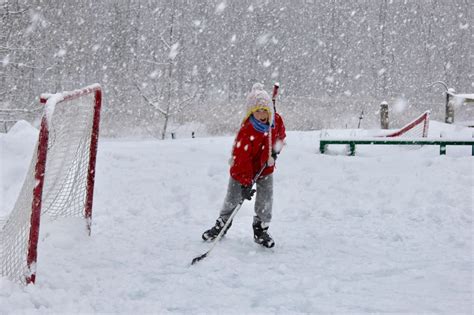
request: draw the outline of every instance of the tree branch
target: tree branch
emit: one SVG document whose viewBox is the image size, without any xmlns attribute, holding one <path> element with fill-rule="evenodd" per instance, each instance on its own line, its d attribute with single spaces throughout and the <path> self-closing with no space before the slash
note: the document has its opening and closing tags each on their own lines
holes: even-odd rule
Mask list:
<svg viewBox="0 0 474 315">
<path fill-rule="evenodd" d="M 173 116 L 174 115 L 179 113 L 190 105 L 191 105 L 191 102 L 189 102 L 195 98 L 197 93 L 197 89 L 196 89 L 193 94 L 193 95 L 184 100 L 176 106 L 177 109 L 173 112 Z"/>
<path fill-rule="evenodd" d="M 163 66 L 169 65 L 168 61 L 167 63 L 161 63 L 153 61 L 147 60 L 142 60 L 142 62 L 144 62 L 156 65 L 162 66 L 165 65 Z"/>
<path fill-rule="evenodd" d="M 163 42 L 168 49 L 171 49 L 171 45 L 163 38 L 163 34 L 167 31 L 165 31 L 161 33 L 160 36 L 161 41 Z"/>
<path fill-rule="evenodd" d="M 166 117 L 169 116 L 169 113 L 168 113 L 148 98 L 143 92 L 137 83 L 135 83 L 135 85 L 138 90 L 140 94 L 144 99 L 147 103 L 149 105 L 156 110 Z"/>
<path fill-rule="evenodd" d="M 23 10 L 19 11 L 9 11 L 2 13 L 0 13 L 0 16 L 13 15 L 17 15 L 22 14 L 24 13 L 30 9 L 29 7 L 28 7 Z"/>
</svg>

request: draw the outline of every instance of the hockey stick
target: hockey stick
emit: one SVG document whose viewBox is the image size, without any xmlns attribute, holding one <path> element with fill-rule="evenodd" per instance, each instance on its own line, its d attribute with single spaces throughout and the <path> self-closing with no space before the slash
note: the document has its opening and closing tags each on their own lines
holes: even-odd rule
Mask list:
<svg viewBox="0 0 474 315">
<path fill-rule="evenodd" d="M 215 239 L 211 247 L 208 251 L 192 260 L 191 265 L 192 265 L 208 256 L 210 252 L 211 252 L 222 237 L 227 228 L 242 205 L 245 200 L 245 198 L 241 198 L 240 202 L 239 202 L 233 210 L 229 218 L 226 222 L 224 226 L 218 235 Z M 265 163 L 260 170 L 253 179 L 252 182 L 251 186 L 253 187 L 267 165 L 267 163 Z"/>
<path fill-rule="evenodd" d="M 272 96 L 273 107 L 274 109 L 274 113 L 276 113 L 276 99 L 278 92 L 280 86 L 278 82 L 275 82 L 274 84 Z"/>
</svg>

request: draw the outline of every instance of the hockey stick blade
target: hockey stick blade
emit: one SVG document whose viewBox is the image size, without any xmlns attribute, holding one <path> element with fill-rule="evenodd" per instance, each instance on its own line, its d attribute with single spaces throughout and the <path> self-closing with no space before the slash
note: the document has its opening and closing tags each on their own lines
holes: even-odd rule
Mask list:
<svg viewBox="0 0 474 315">
<path fill-rule="evenodd" d="M 213 244 L 209 250 L 205 253 L 200 256 L 196 257 L 192 260 L 191 265 L 192 265 L 208 256 L 208 255 L 213 249 L 225 233 L 229 225 L 232 221 L 238 210 L 239 210 L 243 203 L 245 199 L 241 197 L 241 201 L 236 205 L 226 223 L 217 236 L 214 240 Z M 267 167 L 267 163 L 265 163 L 260 170 L 255 176 L 252 182 L 252 188 L 262 173 L 265 168 Z"/>
<path fill-rule="evenodd" d="M 208 252 L 205 253 L 199 256 L 194 258 L 191 263 L 191 265 L 192 265 L 200 261 L 206 257 L 207 257 L 208 253 Z"/>
</svg>

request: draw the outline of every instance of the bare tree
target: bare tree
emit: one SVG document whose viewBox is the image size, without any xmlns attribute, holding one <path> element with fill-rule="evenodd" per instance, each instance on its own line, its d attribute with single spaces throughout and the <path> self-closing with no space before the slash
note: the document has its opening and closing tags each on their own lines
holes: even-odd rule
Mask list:
<svg viewBox="0 0 474 315">
<path fill-rule="evenodd" d="M 178 81 L 176 77 L 178 63 L 177 58 L 183 49 L 184 43 L 182 33 L 176 30 L 176 18 L 184 19 L 184 15 L 183 11 L 180 16 L 177 13 L 174 0 L 171 6 L 168 27 L 169 28 L 159 35 L 161 41 L 165 48 L 166 56 L 166 61 L 162 62 L 154 62 L 155 65 L 162 66 L 166 69 L 165 80 L 164 81 L 166 88 L 161 90 L 155 97 L 148 96 L 138 83 L 134 84 L 142 97 L 153 110 L 164 118 L 164 122 L 161 134 L 161 140 L 165 139 L 170 118 L 181 113 L 186 108 L 192 104 L 191 102 L 195 97 L 197 93 L 197 89 L 190 93 L 181 87 L 183 82 Z M 166 34 L 168 38 L 165 39 Z M 184 96 L 180 97 L 182 93 Z"/>
</svg>

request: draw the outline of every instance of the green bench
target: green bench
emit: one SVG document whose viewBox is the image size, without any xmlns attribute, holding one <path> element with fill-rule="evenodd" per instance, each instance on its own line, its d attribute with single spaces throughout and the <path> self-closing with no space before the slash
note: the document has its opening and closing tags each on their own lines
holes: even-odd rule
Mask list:
<svg viewBox="0 0 474 315">
<path fill-rule="evenodd" d="M 446 155 L 446 145 L 467 145 L 472 146 L 472 154 L 474 157 L 474 140 L 459 140 L 437 139 L 421 139 L 381 138 L 372 138 L 370 139 L 321 139 L 319 149 L 322 154 L 326 152 L 329 144 L 344 145 L 349 145 L 349 153 L 352 157 L 355 153 L 356 145 L 440 145 L 440 155 Z"/>
</svg>

